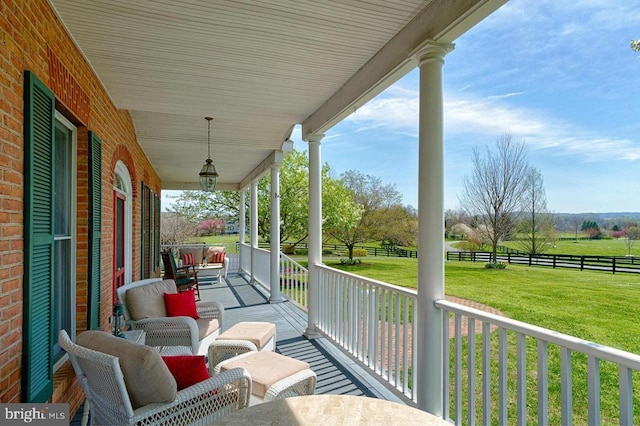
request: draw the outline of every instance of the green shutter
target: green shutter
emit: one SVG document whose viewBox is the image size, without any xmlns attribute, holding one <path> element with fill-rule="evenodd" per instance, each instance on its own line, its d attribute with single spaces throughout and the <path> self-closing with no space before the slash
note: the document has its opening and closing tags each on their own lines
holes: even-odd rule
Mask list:
<svg viewBox="0 0 640 426">
<path fill-rule="evenodd" d="M 51 397 L 53 388 L 53 358 L 54 306 L 53 283 L 54 235 L 54 161 L 55 96 L 32 72 L 24 71 L 24 135 L 25 157 L 24 173 L 25 179 L 24 195 L 25 205 L 24 277 L 22 402 L 44 403 Z"/>
<path fill-rule="evenodd" d="M 142 213 L 141 222 L 141 279 L 149 278 L 146 274 L 146 252 L 147 230 L 146 212 L 147 208 L 146 197 L 146 185 L 142 181 L 141 202 L 141 215 Z"/>
<path fill-rule="evenodd" d="M 156 272 L 160 266 L 160 208 L 161 204 L 160 203 L 160 199 L 159 195 L 155 195 L 155 218 L 156 216 L 155 225 L 155 231 L 154 229 L 155 235 L 155 266 Z"/>
<path fill-rule="evenodd" d="M 90 206 L 89 217 L 89 253 L 88 296 L 88 329 L 100 329 L 100 306 L 101 272 L 101 207 L 102 195 L 101 189 L 102 183 L 102 163 L 101 141 L 93 132 L 89 132 L 89 142 L 90 146 L 89 155 L 89 168 L 90 190 L 89 202 Z"/>
</svg>

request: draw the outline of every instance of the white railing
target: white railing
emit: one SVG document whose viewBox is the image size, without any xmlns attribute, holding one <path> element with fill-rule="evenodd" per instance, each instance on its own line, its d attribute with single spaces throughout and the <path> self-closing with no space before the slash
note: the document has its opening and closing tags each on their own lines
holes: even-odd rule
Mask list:
<svg viewBox="0 0 640 426">
<path fill-rule="evenodd" d="M 246 244 L 239 244 L 240 259 L 238 271 L 241 273 L 245 273 L 250 275 L 251 271 L 251 246 Z"/>
<path fill-rule="evenodd" d="M 308 270 L 283 253 L 281 253 L 280 260 L 280 290 L 282 294 L 301 308 L 306 311 L 308 306 L 307 302 L 308 276 Z"/>
<path fill-rule="evenodd" d="M 412 344 L 416 339 L 416 331 L 413 321 L 417 314 L 416 292 L 411 290 L 319 265 L 320 280 L 319 319 L 318 327 L 327 337 L 371 369 L 376 374 L 408 398 L 415 401 L 416 375 L 410 372 L 417 364 L 417 352 L 412 350 Z"/>
<path fill-rule="evenodd" d="M 634 375 L 638 386 L 640 366 L 640 356 L 481 311 L 442 300 L 435 304 L 444 311 L 444 394 L 443 417 L 458 424 L 522 424 L 533 423 L 541 425 L 554 424 L 582 424 L 597 425 L 603 423 L 630 425 L 638 422 L 640 415 L 637 411 L 634 422 L 634 400 L 640 396 L 633 392 Z M 611 418 L 611 407 L 607 407 L 607 415 L 603 417 L 601 411 L 601 394 L 618 396 L 617 418 Z M 451 317 L 453 335 L 449 332 Z M 475 335 L 480 334 L 479 342 Z"/>
<path fill-rule="evenodd" d="M 253 267 L 254 267 L 252 276 L 255 281 L 264 287 L 268 290 L 270 289 L 271 274 L 270 273 L 270 251 L 258 248 L 253 248 L 253 255 L 255 258 L 253 263 Z"/>
</svg>

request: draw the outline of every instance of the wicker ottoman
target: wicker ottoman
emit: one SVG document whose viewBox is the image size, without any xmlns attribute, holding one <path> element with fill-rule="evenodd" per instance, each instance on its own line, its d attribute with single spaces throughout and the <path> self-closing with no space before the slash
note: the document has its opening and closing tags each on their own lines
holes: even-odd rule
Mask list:
<svg viewBox="0 0 640 426">
<path fill-rule="evenodd" d="M 275 349 L 276 335 L 276 328 L 275 324 L 267 322 L 240 322 L 219 335 L 215 341 L 209 346 L 209 365 L 214 366 L 223 361 L 241 354 L 254 351 L 272 351 Z"/>
<path fill-rule="evenodd" d="M 210 372 L 212 376 L 231 369 L 240 367 L 246 369 L 250 373 L 252 380 L 250 405 L 263 402 L 297 396 L 310 395 L 314 393 L 316 382 L 316 375 L 310 368 L 308 363 L 270 351 L 255 351 L 243 354 L 224 361 L 213 367 L 210 366 Z"/>
</svg>

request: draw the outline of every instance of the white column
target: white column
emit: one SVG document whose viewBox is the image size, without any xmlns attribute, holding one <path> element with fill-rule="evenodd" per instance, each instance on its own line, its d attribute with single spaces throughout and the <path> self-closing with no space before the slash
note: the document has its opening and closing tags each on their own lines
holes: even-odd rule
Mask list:
<svg viewBox="0 0 640 426">
<path fill-rule="evenodd" d="M 443 318 L 442 311 L 436 308 L 434 302 L 444 298 L 444 159 L 442 70 L 445 55 L 453 49 L 453 45 L 431 42 L 419 51 L 416 56 L 419 62 L 420 73 L 419 130 L 419 167 L 418 210 L 419 216 L 418 239 L 418 316 L 417 357 L 418 361 L 417 394 L 418 407 L 435 415 L 441 416 L 443 411 Z"/>
<path fill-rule="evenodd" d="M 239 239 L 240 245 L 245 244 L 246 236 L 245 223 L 246 225 L 246 213 L 245 196 L 246 192 L 243 188 L 239 193 Z M 242 271 L 243 259 L 242 254 L 242 250 L 239 246 L 239 254 L 238 252 L 239 260 L 239 272 L 244 272 Z"/>
<path fill-rule="evenodd" d="M 280 201 L 279 172 L 280 164 L 276 163 L 271 165 L 271 176 L 270 205 L 271 209 L 270 216 L 270 294 L 269 303 L 279 303 L 283 301 L 280 291 Z"/>
<path fill-rule="evenodd" d="M 319 314 L 319 271 L 316 265 L 322 263 L 322 195 L 321 172 L 322 167 L 321 162 L 321 141 L 324 136 L 323 134 L 310 134 L 306 136 L 309 146 L 309 199 L 308 206 L 309 210 L 308 227 L 308 268 L 309 272 L 308 287 L 308 325 L 304 335 L 309 339 L 316 338 L 321 336 L 317 329 Z"/>
<path fill-rule="evenodd" d="M 255 276 L 257 257 L 256 249 L 258 248 L 258 181 L 252 181 L 250 188 L 250 232 L 251 254 L 251 277 L 250 282 L 255 283 Z"/>
</svg>

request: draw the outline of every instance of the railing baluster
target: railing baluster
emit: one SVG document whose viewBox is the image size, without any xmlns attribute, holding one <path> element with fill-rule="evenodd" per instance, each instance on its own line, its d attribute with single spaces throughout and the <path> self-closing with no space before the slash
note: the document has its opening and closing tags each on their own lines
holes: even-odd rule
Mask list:
<svg viewBox="0 0 640 426">
<path fill-rule="evenodd" d="M 561 418 L 562 425 L 568 425 L 572 424 L 573 413 L 572 402 L 572 367 L 571 352 L 568 348 L 560 347 L 561 363 L 561 409 L 562 413 Z"/>
<path fill-rule="evenodd" d="M 455 346 L 454 381 L 454 391 L 455 421 L 457 425 L 462 425 L 462 364 L 461 360 L 462 348 L 461 315 L 457 313 L 455 315 Z"/>
<path fill-rule="evenodd" d="M 444 419 L 447 420 L 450 418 L 450 363 L 451 352 L 450 347 L 450 312 L 443 308 L 443 388 L 443 406 L 442 410 Z M 414 321 L 414 333 L 416 327 Z M 415 371 L 412 377 L 416 376 Z"/>
<path fill-rule="evenodd" d="M 482 406 L 483 418 L 482 423 L 485 425 L 491 425 L 491 342 L 491 324 L 487 322 L 482 322 L 482 385 L 483 390 L 482 393 Z"/>
<path fill-rule="evenodd" d="M 412 395 L 411 399 L 415 402 L 417 402 L 417 395 L 416 391 L 417 387 L 417 379 L 418 375 L 416 371 L 417 371 L 418 367 L 417 358 L 417 350 L 412 350 L 412 359 L 411 363 L 412 373 Z M 416 299 L 412 297 L 411 299 L 412 301 L 412 337 L 413 347 L 417 347 L 417 343 L 418 328 L 416 319 L 417 317 L 417 305 Z"/>
<path fill-rule="evenodd" d="M 538 394 L 538 425 L 543 426 L 548 425 L 548 365 L 547 342 L 543 340 L 538 340 L 537 344 L 538 354 L 537 366 Z"/>
<path fill-rule="evenodd" d="M 517 342 L 516 346 L 517 356 L 516 354 L 517 362 L 517 425 L 526 425 L 527 412 L 526 399 L 527 392 L 526 381 L 527 377 L 526 370 L 526 336 L 521 333 L 517 333 Z"/>
<path fill-rule="evenodd" d="M 588 421 L 589 425 L 600 425 L 600 370 L 599 359 L 593 356 L 588 356 Z"/>
<path fill-rule="evenodd" d="M 395 298 L 395 322 L 394 326 L 395 334 L 395 348 L 394 352 L 395 364 L 395 381 L 394 386 L 398 387 L 400 380 L 400 376 L 401 372 L 400 367 L 400 337 L 401 339 L 400 330 L 400 295 L 396 293 Z"/>
<path fill-rule="evenodd" d="M 467 317 L 467 338 L 468 350 L 467 373 L 467 392 L 468 420 L 467 424 L 471 425 L 475 425 L 476 419 L 476 381 L 475 377 L 476 369 L 475 342 L 475 321 L 473 318 Z"/>
<path fill-rule="evenodd" d="M 403 386 L 403 393 L 407 394 L 408 390 L 408 357 L 409 345 L 408 340 L 409 332 L 408 334 L 409 326 L 409 306 L 410 300 L 408 296 L 404 295 L 403 298 L 403 335 L 402 333 L 403 341 L 403 357 L 402 361 L 403 369 L 403 376 L 402 380 Z"/>
<path fill-rule="evenodd" d="M 380 312 L 381 316 L 380 333 L 380 373 L 381 377 L 385 378 L 386 366 L 386 310 L 387 292 L 384 288 L 381 293 L 381 305 Z"/>
<path fill-rule="evenodd" d="M 507 361 L 508 357 L 507 342 L 507 330 L 502 327 L 499 330 L 499 419 L 498 423 L 506 426 L 508 418 L 508 390 Z"/>
<path fill-rule="evenodd" d="M 388 294 L 387 307 L 387 328 L 387 344 L 385 350 L 387 354 L 386 358 L 387 360 L 387 374 L 388 380 L 390 383 L 392 379 L 393 367 L 393 355 L 392 350 L 393 346 L 393 299 L 394 293 L 390 291 Z"/>
<path fill-rule="evenodd" d="M 621 366 L 619 368 L 619 402 L 620 406 L 619 411 L 619 421 L 620 425 L 633 425 L 633 392 L 632 369 Z"/>
</svg>

